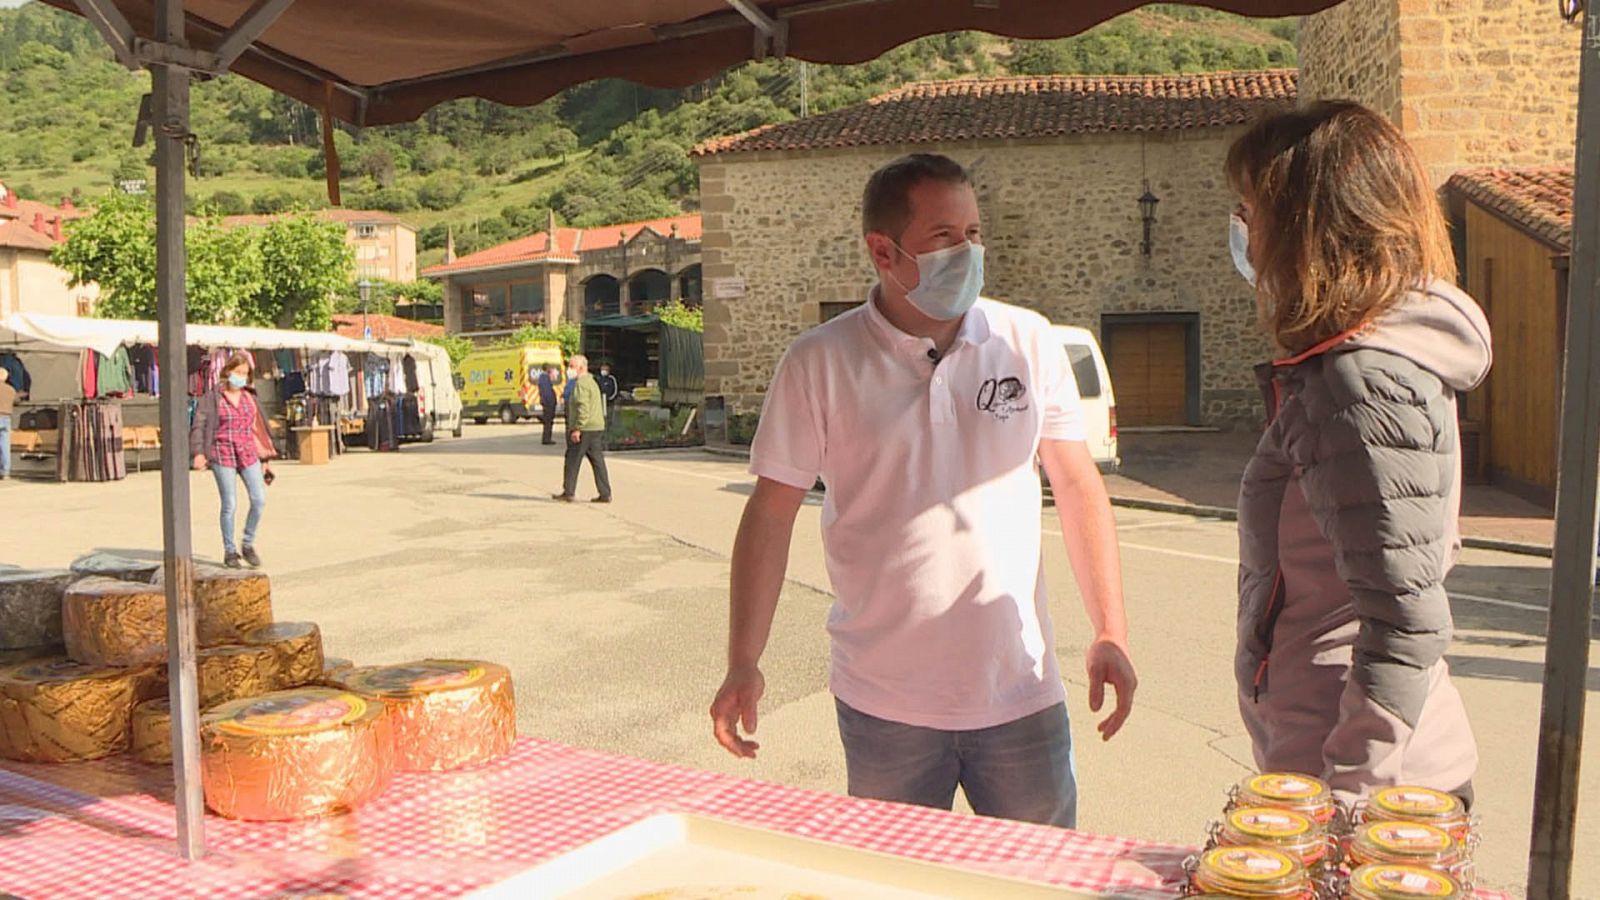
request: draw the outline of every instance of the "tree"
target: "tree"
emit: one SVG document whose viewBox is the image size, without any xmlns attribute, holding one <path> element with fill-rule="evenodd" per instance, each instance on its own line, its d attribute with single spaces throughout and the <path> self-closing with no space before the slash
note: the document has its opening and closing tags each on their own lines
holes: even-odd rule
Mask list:
<svg viewBox="0 0 1600 900">
<path fill-rule="evenodd" d="M 213 193 L 207 201 L 207 205 L 212 213 L 224 216 L 242 215 L 250 212 L 250 204 L 242 195 L 233 191 L 224 190 Z"/>
<path fill-rule="evenodd" d="M 432 210 L 444 210 L 449 209 L 460 203 L 465 196 L 467 189 L 466 181 L 458 174 L 451 172 L 440 172 L 429 176 L 418 190 L 417 197 L 422 205 Z"/>
<path fill-rule="evenodd" d="M 307 213 L 274 220 L 262 229 L 255 229 L 264 270 L 261 288 L 254 298 L 253 311 L 260 324 L 309 330 L 325 330 L 330 327 L 334 294 L 350 282 L 354 268 L 353 254 L 345 242 L 345 230 L 342 224 L 320 220 Z"/>
<path fill-rule="evenodd" d="M 668 325 L 696 332 L 704 332 L 703 309 L 696 307 L 688 307 L 680 300 L 674 300 L 669 303 L 660 305 L 654 308 L 653 313 Z"/>
<path fill-rule="evenodd" d="M 237 325 L 265 325 L 271 322 L 258 316 L 256 299 L 264 283 L 263 260 L 254 229 L 246 227 L 224 228 L 214 218 L 186 228 L 187 250 L 186 287 L 190 322 Z"/>
<path fill-rule="evenodd" d="M 569 356 L 579 353 L 581 348 L 582 330 L 579 324 L 564 320 L 554 329 L 539 325 L 525 325 L 509 336 L 500 340 L 495 346 L 502 348 L 515 348 L 532 341 L 555 341 L 561 345 L 564 355 Z"/>
<path fill-rule="evenodd" d="M 474 345 L 470 339 L 463 336 L 447 334 L 422 338 L 424 341 L 443 347 L 448 353 L 452 369 L 456 368 L 467 355 L 474 349 Z"/>
<path fill-rule="evenodd" d="M 393 187 L 396 175 L 396 161 L 393 152 L 383 145 L 374 145 L 363 150 L 354 166 L 355 173 L 372 178 L 381 188 Z"/>
<path fill-rule="evenodd" d="M 295 196 L 282 188 L 267 191 L 256 196 L 251 204 L 253 212 L 260 215 L 274 215 L 288 211 L 295 206 Z"/>
<path fill-rule="evenodd" d="M 91 215 L 66 224 L 67 239 L 52 252 L 52 262 L 72 275 L 71 286 L 94 283 L 100 287 L 101 297 L 96 309 L 99 315 L 108 318 L 153 318 L 155 311 L 156 292 L 155 273 L 155 233 L 153 209 L 144 197 L 112 193 L 100 199 Z"/>
</svg>

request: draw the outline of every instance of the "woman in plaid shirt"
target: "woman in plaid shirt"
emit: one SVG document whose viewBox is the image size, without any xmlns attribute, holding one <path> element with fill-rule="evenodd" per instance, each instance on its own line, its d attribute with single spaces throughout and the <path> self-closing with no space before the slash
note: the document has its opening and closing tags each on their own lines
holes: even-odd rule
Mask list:
<svg viewBox="0 0 1600 900">
<path fill-rule="evenodd" d="M 244 563 L 259 568 L 261 561 L 254 547 L 254 540 L 266 502 L 265 490 L 272 473 L 264 461 L 276 456 L 261 408 L 252 390 L 253 360 L 247 353 L 237 353 L 230 357 L 221 372 L 221 381 L 198 401 L 191 429 L 190 444 L 194 451 L 193 467 L 198 471 L 209 466 L 215 478 L 221 501 L 220 523 L 227 567 L 239 568 Z M 243 477 L 250 503 L 243 534 L 242 547 L 236 546 L 234 538 L 234 516 L 237 503 L 237 477 Z"/>
</svg>

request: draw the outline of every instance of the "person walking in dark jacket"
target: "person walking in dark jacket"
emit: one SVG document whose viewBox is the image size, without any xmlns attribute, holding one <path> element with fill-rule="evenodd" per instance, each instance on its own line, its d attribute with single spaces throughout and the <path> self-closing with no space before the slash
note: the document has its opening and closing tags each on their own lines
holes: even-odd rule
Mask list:
<svg viewBox="0 0 1600 900">
<path fill-rule="evenodd" d="M 582 461 L 588 459 L 592 468 L 598 496 L 592 502 L 611 503 L 612 495 L 605 459 L 605 401 L 597 381 L 589 372 L 586 356 L 576 355 L 569 359 L 568 375 L 571 393 L 566 412 L 568 439 L 566 450 L 563 491 L 552 496 L 559 502 L 573 502 Z"/>
<path fill-rule="evenodd" d="M 1383 116 L 1351 102 L 1326 102 L 1264 120 L 1234 143 L 1226 173 L 1242 200 L 1229 223 L 1235 265 L 1254 288 L 1260 318 L 1278 349 L 1277 358 L 1257 368 L 1270 421 L 1245 471 L 1239 498 L 1240 571 L 1235 670 L 1241 711 L 1259 768 L 1321 777 L 1348 804 L 1383 786 L 1410 784 L 1456 794 L 1470 805 L 1478 754 L 1468 716 L 1445 661 L 1454 625 L 1444 581 L 1458 557 L 1462 469 L 1456 397 L 1484 382 L 1492 360 L 1488 322 L 1476 303 L 1449 281 L 1457 270 L 1450 235 L 1429 176 L 1398 130 Z"/>
<path fill-rule="evenodd" d="M 606 429 L 608 438 L 613 430 L 616 414 L 616 402 L 619 396 L 620 388 L 617 378 L 612 374 L 610 364 L 602 362 L 600 366 L 600 370 L 597 380 L 606 405 Z"/>
<path fill-rule="evenodd" d="M 221 502 L 220 523 L 227 567 L 239 568 L 242 561 L 256 568 L 262 564 L 253 544 L 266 502 L 266 486 L 272 475 L 267 460 L 276 455 L 261 407 L 251 388 L 253 361 L 246 353 L 237 353 L 230 357 L 221 373 L 222 382 L 200 398 L 196 407 L 189 438 L 194 470 L 211 469 L 216 481 Z M 236 545 L 234 535 L 234 516 L 237 503 L 237 480 L 244 480 L 250 503 L 243 533 L 242 546 Z"/>
<path fill-rule="evenodd" d="M 546 366 L 539 373 L 537 384 L 541 410 L 540 415 L 544 430 L 542 444 L 551 445 L 557 443 L 552 436 L 557 404 L 557 394 L 555 389 L 556 373 L 554 367 Z"/>
</svg>

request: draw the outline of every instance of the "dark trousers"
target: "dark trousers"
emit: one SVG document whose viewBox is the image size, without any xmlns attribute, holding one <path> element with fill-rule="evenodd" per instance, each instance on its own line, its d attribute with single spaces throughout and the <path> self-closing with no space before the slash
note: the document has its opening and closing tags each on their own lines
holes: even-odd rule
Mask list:
<svg viewBox="0 0 1600 900">
<path fill-rule="evenodd" d="M 571 441 L 569 433 L 565 453 L 564 492 L 567 496 L 575 496 L 582 461 L 587 458 L 592 468 L 598 497 L 607 498 L 611 497 L 611 487 L 605 460 L 605 435 L 599 431 L 581 432 L 578 442 Z"/>
<path fill-rule="evenodd" d="M 543 436 L 542 440 L 544 444 L 554 444 L 553 427 L 555 419 L 555 404 L 551 403 L 542 404 L 541 415 L 541 419 L 543 426 Z"/>
</svg>

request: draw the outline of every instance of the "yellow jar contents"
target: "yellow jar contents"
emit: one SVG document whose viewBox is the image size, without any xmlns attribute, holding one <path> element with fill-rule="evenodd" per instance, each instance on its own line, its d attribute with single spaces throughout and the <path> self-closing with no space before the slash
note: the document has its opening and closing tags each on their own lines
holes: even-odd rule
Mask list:
<svg viewBox="0 0 1600 900">
<path fill-rule="evenodd" d="M 1307 816 L 1291 810 L 1268 807 L 1243 807 L 1229 812 L 1217 833 L 1217 845 L 1223 847 L 1253 846 L 1270 848 L 1285 853 L 1315 875 L 1328 860 L 1331 848 L 1324 829 Z"/>
<path fill-rule="evenodd" d="M 1349 900 L 1412 900 L 1416 898 L 1430 898 L 1434 900 L 1464 900 L 1467 892 L 1450 876 L 1424 868 L 1403 865 L 1382 864 L 1364 866 L 1355 870 L 1351 877 L 1348 892 Z"/>
<path fill-rule="evenodd" d="M 1325 783 L 1315 778 L 1293 773 L 1266 773 L 1247 779 L 1236 786 L 1232 793 L 1233 799 L 1232 808 L 1267 807 L 1286 809 L 1308 817 L 1317 824 L 1325 827 L 1334 820 L 1337 808 L 1330 789 Z"/>
<path fill-rule="evenodd" d="M 1351 867 L 1373 864 L 1401 864 L 1424 868 L 1463 880 L 1471 880 L 1470 862 L 1461 846 L 1450 834 L 1434 826 L 1412 821 L 1390 821 L 1386 822 L 1369 822 L 1358 827 L 1351 840 L 1348 855 Z"/>
<path fill-rule="evenodd" d="M 1302 866 L 1288 855 L 1273 849 L 1258 847 L 1220 847 L 1204 852 L 1192 877 L 1191 890 L 1199 894 L 1215 894 L 1243 898 L 1309 898 L 1314 894 L 1308 874 Z"/>
<path fill-rule="evenodd" d="M 1422 787 L 1402 786 L 1386 788 L 1376 791 L 1366 803 L 1362 813 L 1362 821 L 1408 821 L 1424 823 L 1444 830 L 1458 842 L 1466 843 L 1471 835 L 1470 818 L 1462 802 L 1453 795 Z"/>
</svg>

